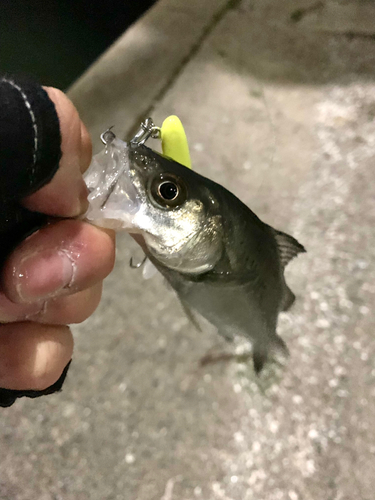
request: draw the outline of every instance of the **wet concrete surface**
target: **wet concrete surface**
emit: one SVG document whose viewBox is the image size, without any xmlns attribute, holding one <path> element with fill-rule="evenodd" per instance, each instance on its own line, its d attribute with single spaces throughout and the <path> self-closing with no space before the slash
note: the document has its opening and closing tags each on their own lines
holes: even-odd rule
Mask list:
<svg viewBox="0 0 375 500">
<path fill-rule="evenodd" d="M 0 498 L 6 500 L 100 500 L 255 500 L 373 500 L 375 461 L 375 351 L 373 306 L 375 295 L 375 173 L 373 161 L 375 141 L 375 41 L 360 30 L 351 33 L 320 30 L 321 11 L 351 4 L 357 13 L 370 2 L 324 2 L 261 0 L 234 2 L 153 109 L 152 116 L 158 124 L 170 113 L 178 114 L 187 128 L 194 169 L 228 187 L 266 222 L 297 237 L 309 251 L 288 266 L 287 279 L 298 300 L 290 313 L 280 315 L 279 332 L 292 352 L 288 363 L 270 365 L 258 381 L 250 364 L 229 362 L 200 366 L 200 361 L 207 352 L 240 351 L 248 347 L 241 339 L 230 347 L 211 329 L 197 333 L 184 316 L 176 297 L 159 276 L 147 281 L 128 266 L 130 256 L 141 257 L 141 253 L 127 235 L 119 236 L 116 269 L 106 281 L 104 298 L 93 318 L 74 328 L 76 347 L 73 364 L 62 393 L 39 400 L 25 400 L 2 412 L 0 427 Z"/>
</svg>

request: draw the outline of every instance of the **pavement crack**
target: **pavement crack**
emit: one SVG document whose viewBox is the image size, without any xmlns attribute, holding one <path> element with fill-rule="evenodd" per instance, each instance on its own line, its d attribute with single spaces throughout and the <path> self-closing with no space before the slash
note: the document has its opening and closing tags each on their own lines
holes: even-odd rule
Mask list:
<svg viewBox="0 0 375 500">
<path fill-rule="evenodd" d="M 357 39 L 366 39 L 375 40 L 375 32 L 373 33 L 364 33 L 353 31 L 338 32 L 330 31 L 330 34 L 342 36 L 348 38 L 348 40 Z"/>
<path fill-rule="evenodd" d="M 296 23 L 301 21 L 306 15 L 310 13 L 320 9 L 324 7 L 324 5 L 325 5 L 323 1 L 317 1 L 317 2 L 307 7 L 303 8 L 299 8 L 293 11 L 290 16 L 291 21 Z"/>
<path fill-rule="evenodd" d="M 213 15 L 210 22 L 203 29 L 201 34 L 195 43 L 193 43 L 189 51 L 177 66 L 175 70 L 154 98 L 149 106 L 145 110 L 141 111 L 134 123 L 129 132 L 129 137 L 133 136 L 139 127 L 139 124 L 147 117 L 151 115 L 156 106 L 164 97 L 176 81 L 188 63 L 194 58 L 205 41 L 229 11 L 235 9 L 243 0 L 228 0 L 226 4 Z"/>
</svg>

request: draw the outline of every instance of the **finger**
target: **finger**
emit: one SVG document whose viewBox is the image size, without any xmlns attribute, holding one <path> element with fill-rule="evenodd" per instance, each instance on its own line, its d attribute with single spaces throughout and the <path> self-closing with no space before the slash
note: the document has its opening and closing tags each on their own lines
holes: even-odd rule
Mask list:
<svg viewBox="0 0 375 500">
<path fill-rule="evenodd" d="M 39 313 L 43 309 L 44 305 L 43 301 L 30 304 L 17 304 L 11 301 L 4 293 L 0 292 L 0 323 L 7 323 L 28 320 L 29 316 L 33 316 Z"/>
<path fill-rule="evenodd" d="M 32 304 L 16 304 L 9 300 L 5 295 L 0 293 L 0 323 L 13 323 L 27 320 L 46 324 L 61 325 L 80 323 L 86 320 L 95 311 L 99 304 L 101 297 L 103 284 L 100 282 L 89 288 L 75 294 Z"/>
<path fill-rule="evenodd" d="M 82 174 L 87 170 L 91 162 L 92 156 L 92 145 L 91 138 L 87 129 L 83 122 L 81 120 L 80 124 L 81 128 L 81 139 L 80 162 L 80 170 Z"/>
<path fill-rule="evenodd" d="M 62 325 L 80 323 L 86 320 L 95 311 L 99 304 L 102 292 L 102 281 L 92 287 L 72 295 L 49 300 L 44 303 L 35 314 L 29 314 L 28 319 L 40 323 Z"/>
<path fill-rule="evenodd" d="M 69 328 L 64 326 L 43 325 L 27 322 L 4 325 L 0 326 L 0 387 L 8 389 L 21 390 L 43 390 L 55 383 L 59 378 L 72 355 L 73 349 L 73 339 Z"/>
<path fill-rule="evenodd" d="M 60 161 L 59 168 L 51 181 L 35 193 L 25 198 L 22 203 L 27 209 L 61 217 L 74 217 L 86 211 L 88 207 L 87 197 L 88 191 L 82 177 L 82 173 L 87 169 L 91 160 L 92 150 L 91 139 L 74 106 L 64 93 L 57 89 L 50 87 L 44 88 L 55 105 L 60 124 L 62 157 Z"/>
<path fill-rule="evenodd" d="M 114 264 L 115 255 L 114 232 L 100 229 L 82 221 L 74 220 L 63 220 L 50 225 L 36 232 L 19 245 L 11 255 L 4 266 L 2 280 L 2 290 L 9 299 L 16 303 L 31 303 L 73 293 L 88 288 L 101 281 L 111 272 Z"/>
</svg>

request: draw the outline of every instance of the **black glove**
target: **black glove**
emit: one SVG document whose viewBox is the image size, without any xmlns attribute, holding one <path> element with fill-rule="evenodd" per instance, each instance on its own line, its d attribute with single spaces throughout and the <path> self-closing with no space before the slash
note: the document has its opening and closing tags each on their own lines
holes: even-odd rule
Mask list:
<svg viewBox="0 0 375 500">
<path fill-rule="evenodd" d="M 6 77 L 0 77 L 0 240 L 0 270 L 10 252 L 26 237 L 47 223 L 47 215 L 29 211 L 18 203 L 24 197 L 36 191 L 51 180 L 58 168 L 61 155 L 61 137 L 58 117 L 53 103 L 44 89 L 38 84 L 29 80 Z M 24 396 L 34 398 L 61 390 L 69 367 L 69 362 L 58 381 L 50 387 L 42 391 L 0 389 L 0 408 L 12 405 L 17 398 Z"/>
</svg>

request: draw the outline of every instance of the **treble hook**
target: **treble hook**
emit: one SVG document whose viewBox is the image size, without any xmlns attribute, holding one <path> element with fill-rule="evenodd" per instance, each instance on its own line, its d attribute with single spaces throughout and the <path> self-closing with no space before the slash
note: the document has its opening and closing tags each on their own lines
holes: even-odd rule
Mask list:
<svg viewBox="0 0 375 500">
<path fill-rule="evenodd" d="M 132 145 L 139 146 L 144 144 L 150 137 L 156 139 L 160 139 L 161 135 L 161 129 L 155 126 L 153 122 L 152 118 L 148 118 L 143 122 L 142 122 L 137 132 L 130 142 Z"/>
<path fill-rule="evenodd" d="M 110 127 L 104 132 L 100 135 L 100 138 L 103 144 L 107 145 L 111 144 L 116 137 L 116 136 L 112 130 L 112 129 L 114 126 L 113 125 Z"/>
<path fill-rule="evenodd" d="M 145 263 L 147 259 L 147 258 L 146 254 L 140 263 L 134 264 L 133 259 L 133 257 L 130 258 L 129 264 L 130 268 L 134 269 L 138 269 L 142 267 Z"/>
</svg>

